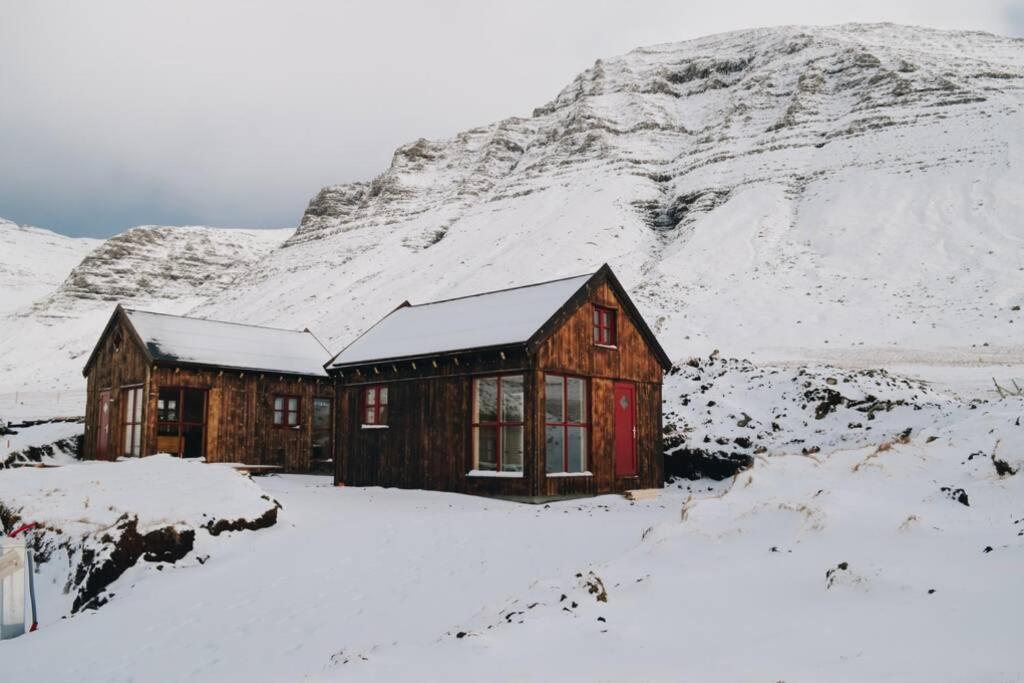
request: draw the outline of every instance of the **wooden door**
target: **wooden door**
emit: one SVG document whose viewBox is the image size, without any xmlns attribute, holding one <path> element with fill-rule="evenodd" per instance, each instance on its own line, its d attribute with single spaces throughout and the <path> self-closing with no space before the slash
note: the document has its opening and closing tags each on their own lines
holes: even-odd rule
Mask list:
<svg viewBox="0 0 1024 683">
<path fill-rule="evenodd" d="M 99 391 L 99 421 L 96 440 L 96 458 L 106 459 L 109 457 L 110 439 L 110 431 L 111 427 L 110 423 L 112 408 L 111 392 L 110 389 Z"/>
<path fill-rule="evenodd" d="M 631 383 L 616 382 L 614 392 L 615 428 L 615 468 L 616 476 L 621 477 L 637 476 L 636 452 L 636 392 L 635 385 Z"/>
<path fill-rule="evenodd" d="M 333 456 L 334 449 L 333 444 L 333 402 L 331 398 L 315 397 L 312 401 L 313 408 L 311 429 L 312 433 L 311 444 L 311 470 L 326 473 L 332 470 Z"/>
</svg>

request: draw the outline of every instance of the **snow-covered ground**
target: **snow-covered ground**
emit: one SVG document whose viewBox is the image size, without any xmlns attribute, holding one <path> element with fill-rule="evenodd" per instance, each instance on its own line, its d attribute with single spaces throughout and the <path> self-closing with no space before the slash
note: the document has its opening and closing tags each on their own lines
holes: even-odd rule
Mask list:
<svg viewBox="0 0 1024 683">
<path fill-rule="evenodd" d="M 1013 681 L 1024 677 L 1017 649 L 1024 549 L 1024 398 L 997 399 L 992 380 L 1024 386 L 1022 185 L 1024 157 L 1024 44 L 996 36 L 885 25 L 760 29 L 647 48 L 596 63 L 534 114 L 399 148 L 389 169 L 372 182 L 326 188 L 314 198 L 295 235 L 149 227 L 114 237 L 83 261 L 59 288 L 24 311 L 0 319 L 0 418 L 80 414 L 83 384 L 77 372 L 115 301 L 244 322 L 312 329 L 336 350 L 406 298 L 415 302 L 586 272 L 609 260 L 680 368 L 664 385 L 669 450 L 751 457 L 754 467 L 731 482 L 684 482 L 643 503 L 607 497 L 535 507 L 444 493 L 331 487 L 322 477 L 279 476 L 248 480 L 228 469 L 166 460 L 0 472 L 0 505 L 53 521 L 44 541 L 42 629 L 0 646 L 0 669 L 14 680 L 651 680 L 832 680 Z M 114 540 L 139 533 L 136 506 L 156 522 L 153 561 L 142 558 L 102 592 L 98 611 L 73 610 L 78 565 L 89 576 L 114 516 Z M 231 519 L 236 500 L 260 510 L 279 501 L 275 526 L 211 535 L 207 518 Z M 51 438 L 46 426 L 21 437 L 36 446 Z"/>
<path fill-rule="evenodd" d="M 132 574 L 163 571 L 165 562 L 181 562 L 181 566 L 201 566 L 211 539 L 225 532 L 273 526 L 279 505 L 248 479 L 226 465 L 208 465 L 161 454 L 145 458 L 120 462 L 79 461 L 49 468 L 24 467 L 0 470 L 0 524 L 8 532 L 22 523 L 35 523 L 39 527 L 32 533 L 38 568 L 39 623 L 46 628 L 89 606 L 100 607 L 121 589 L 110 587 L 111 580 L 129 581 Z"/>
<path fill-rule="evenodd" d="M 617 495 L 532 506 L 453 494 L 373 488 L 334 488 L 326 478 L 294 475 L 239 480 L 282 504 L 277 525 L 265 529 L 203 537 L 195 551 L 176 564 L 141 562 L 109 587 L 114 597 L 99 609 L 56 621 L 46 615 L 40 631 L 0 645 L 0 657 L 13 680 L 425 680 L 835 680 L 1008 681 L 1024 673 L 1017 649 L 1024 538 L 1024 399 L 1016 398 L 950 410 L 924 407 L 912 434 L 858 448 L 757 457 L 753 468 L 726 482 L 685 482 L 668 488 L 655 500 L 630 503 Z M 28 499 L 35 514 L 49 515 L 45 492 L 99 479 L 95 464 L 33 471 L 42 493 Z M 139 484 L 139 507 L 158 519 L 156 506 L 215 507 L 215 486 L 199 485 L 195 503 L 158 492 L 164 472 Z M 202 473 L 213 468 L 191 463 L 161 463 Z M 141 466 L 145 462 L 105 465 L 109 469 Z"/>
<path fill-rule="evenodd" d="M 74 462 L 76 456 L 72 452 L 77 439 L 83 432 L 83 423 L 76 421 L 50 422 L 37 425 L 14 429 L 14 434 L 0 434 L 0 468 L 9 460 L 32 460 L 52 465 L 70 464 Z M 32 457 L 33 453 L 39 457 Z"/>
</svg>

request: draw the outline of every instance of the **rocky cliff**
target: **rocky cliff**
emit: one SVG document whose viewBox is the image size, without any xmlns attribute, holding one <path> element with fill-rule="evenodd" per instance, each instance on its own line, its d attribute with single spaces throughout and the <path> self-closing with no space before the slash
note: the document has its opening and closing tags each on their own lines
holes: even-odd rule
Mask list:
<svg viewBox="0 0 1024 683">
<path fill-rule="evenodd" d="M 343 344 L 403 299 L 421 300 L 587 271 L 608 260 L 622 277 L 674 356 L 721 350 L 775 360 L 822 358 L 853 363 L 931 354 L 952 359 L 1019 357 L 1012 332 L 1024 322 L 1013 308 L 1024 300 L 1024 224 L 1019 219 L 1024 188 L 1024 41 L 980 33 L 950 32 L 891 25 L 851 25 L 825 28 L 788 27 L 745 31 L 644 48 L 596 63 L 528 118 L 511 118 L 442 140 L 420 140 L 397 149 L 390 167 L 371 182 L 325 187 L 313 198 L 295 236 L 201 310 L 205 313 L 313 326 L 336 347 Z"/>
</svg>

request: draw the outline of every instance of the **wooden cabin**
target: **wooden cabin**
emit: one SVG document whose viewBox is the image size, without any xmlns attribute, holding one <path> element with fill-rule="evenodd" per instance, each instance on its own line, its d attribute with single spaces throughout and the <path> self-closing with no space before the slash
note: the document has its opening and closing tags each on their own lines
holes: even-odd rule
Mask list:
<svg viewBox="0 0 1024 683">
<path fill-rule="evenodd" d="M 140 311 L 117 306 L 82 371 L 87 379 L 87 394 L 84 457 L 98 459 L 168 453 L 187 458 L 204 458 L 209 462 L 233 462 L 297 472 L 332 471 L 335 386 L 322 367 L 331 355 L 309 331 L 284 330 Z"/>
<path fill-rule="evenodd" d="M 326 369 L 337 380 L 336 483 L 359 486 L 373 485 L 453 491 L 533 501 L 659 487 L 663 485 L 662 422 L 662 379 L 671 362 L 607 264 L 592 274 L 420 305 L 402 304 L 333 358 Z"/>
</svg>

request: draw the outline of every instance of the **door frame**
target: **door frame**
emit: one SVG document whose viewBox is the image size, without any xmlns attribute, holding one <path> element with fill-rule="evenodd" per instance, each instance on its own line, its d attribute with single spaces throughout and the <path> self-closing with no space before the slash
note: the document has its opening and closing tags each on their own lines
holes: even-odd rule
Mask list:
<svg viewBox="0 0 1024 683">
<path fill-rule="evenodd" d="M 639 470 L 637 440 L 637 405 L 636 398 L 637 392 L 635 382 L 616 381 L 613 386 L 613 423 L 614 463 L 615 477 L 620 478 L 634 478 L 639 476 Z M 622 389 L 627 390 L 631 398 L 631 413 L 630 417 L 631 431 L 630 440 L 632 469 L 627 473 L 620 468 L 619 449 L 619 413 L 617 404 L 619 393 Z"/>
<path fill-rule="evenodd" d="M 206 458 L 207 452 L 207 440 L 209 432 L 209 387 L 195 387 L 179 385 L 161 386 L 156 389 L 158 403 L 160 391 L 169 391 L 173 390 L 178 392 L 177 420 L 173 422 L 159 420 L 159 411 L 157 407 L 156 423 L 157 439 L 159 439 L 159 429 L 161 424 L 174 425 L 178 428 L 178 446 L 176 456 L 183 459 L 184 443 L 184 427 L 189 426 L 195 426 L 199 424 L 202 428 L 202 452 L 199 458 Z M 203 394 L 203 423 L 185 422 L 183 418 L 184 402 L 184 391 L 196 391 Z"/>
<path fill-rule="evenodd" d="M 316 461 L 319 462 L 325 462 L 329 461 L 333 465 L 336 447 L 335 440 L 335 424 L 336 420 L 335 411 L 336 402 L 334 397 L 314 395 L 311 399 L 310 414 L 310 470 L 314 469 L 313 450 L 313 442 L 316 436 L 316 429 L 314 424 L 316 412 L 316 401 L 327 401 L 329 405 L 328 428 L 330 443 L 327 461 Z"/>
<path fill-rule="evenodd" d="M 95 446 L 95 458 L 104 459 L 108 459 L 110 451 L 110 436 L 112 432 L 112 427 L 111 422 L 113 417 L 112 402 L 112 388 L 99 389 L 98 396 L 98 403 L 97 430 Z"/>
</svg>

